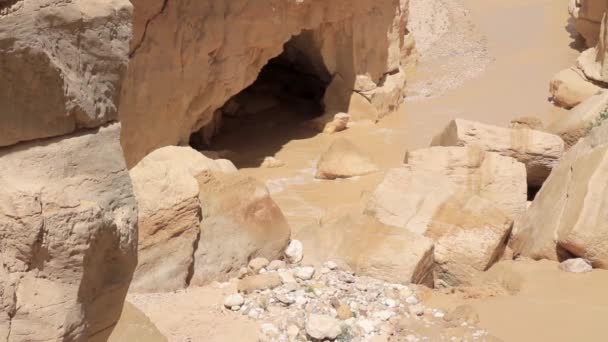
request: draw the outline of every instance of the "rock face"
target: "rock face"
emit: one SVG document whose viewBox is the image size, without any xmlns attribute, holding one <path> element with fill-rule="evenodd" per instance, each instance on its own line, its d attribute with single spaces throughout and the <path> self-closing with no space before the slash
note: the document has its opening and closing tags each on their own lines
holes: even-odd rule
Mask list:
<svg viewBox="0 0 608 342">
<path fill-rule="evenodd" d="M 589 136 L 582 139 L 564 155 L 558 166 L 554 169 L 524 216 L 516 222 L 513 237 L 510 244 L 515 253 L 537 259 L 545 258 L 555 260 L 579 257 L 590 261 L 594 267 L 608 268 L 608 202 L 608 130 L 608 122 L 604 122 L 602 125 L 592 130 Z"/>
<path fill-rule="evenodd" d="M 560 106 L 569 109 L 579 104 L 599 92 L 601 88 L 591 82 L 584 76 L 583 72 L 576 68 L 569 68 L 561 71 L 553 77 L 550 83 L 550 92 L 555 103 Z"/>
<path fill-rule="evenodd" d="M 378 171 L 378 169 L 372 161 L 368 158 L 351 142 L 343 137 L 335 140 L 325 152 L 321 156 L 317 164 L 317 171 L 315 177 L 321 179 L 327 179 L 346 178 L 366 175 Z"/>
<path fill-rule="evenodd" d="M 0 4 L 0 109 L 0 147 L 24 141 L 67 134 L 81 128 L 93 128 L 110 121 L 117 119 L 119 95 L 128 60 L 128 46 L 131 36 L 132 5 L 128 0 L 94 1 L 78 1 L 35 0 L 31 1 L 10 1 Z"/>
<path fill-rule="evenodd" d="M 571 15 L 575 20 L 577 31 L 582 35 L 586 42 L 588 47 L 594 47 L 598 42 L 598 37 L 600 32 L 603 15 L 608 9 L 608 3 L 603 0 L 570 0 L 569 11 Z"/>
<path fill-rule="evenodd" d="M 120 125 L 115 124 L 67 137 L 47 139 L 41 142 L 23 143 L 0 151 L 0 258 L 0 341 L 49 340 L 105 340 L 119 317 L 123 302 L 137 261 L 137 217 L 136 204 L 119 141 Z"/>
<path fill-rule="evenodd" d="M 196 285 L 203 284 L 216 280 L 227 279 L 235 275 L 241 266 L 247 265 L 248 261 L 257 257 L 261 257 L 271 260 L 281 257 L 290 240 L 290 228 L 281 210 L 272 199 L 266 187 L 255 179 L 237 174 L 206 172 L 197 176 L 202 214 L 200 234 L 194 255 L 193 277 L 191 283 Z"/>
<path fill-rule="evenodd" d="M 564 143 L 559 136 L 539 131 L 527 129 L 511 129 L 488 125 L 460 119 L 456 119 L 451 122 L 442 133 L 433 139 L 432 145 L 439 146 L 477 146 L 486 151 L 499 153 L 504 156 L 515 158 L 526 165 L 528 185 L 540 187 L 550 172 L 564 152 Z"/>
<path fill-rule="evenodd" d="M 364 275 L 387 281 L 399 283 L 417 283 L 432 286 L 433 280 L 433 245 L 430 239 L 401 228 L 391 227 L 365 215 L 348 215 L 323 222 L 322 227 L 310 227 L 300 230 L 297 236 L 307 246 L 314 246 L 317 252 L 315 254 L 316 261 L 329 260 L 335 260 L 346 264 L 359 275 Z"/>
<path fill-rule="evenodd" d="M 214 112 L 221 107 L 232 97 L 253 83 L 261 69 L 269 60 L 282 52 L 284 44 L 298 34 L 298 39 L 292 40 L 318 74 L 331 75 L 340 74 L 350 89 L 372 104 L 381 115 L 397 105 L 402 97 L 405 80 L 401 69 L 412 49 L 412 40 L 407 38 L 408 0 L 337 0 L 333 1 L 315 0 L 289 1 L 278 0 L 256 1 L 153 1 L 135 0 L 134 37 L 131 44 L 130 60 L 119 110 L 123 127 L 122 141 L 129 165 L 134 165 L 149 152 L 162 146 L 188 142 L 190 134 L 213 120 Z"/>
<path fill-rule="evenodd" d="M 568 114 L 559 120 L 556 120 L 547 127 L 548 131 L 561 136 L 567 146 L 570 147 L 577 143 L 583 137 L 587 135 L 592 127 L 602 120 L 601 116 L 608 112 L 608 92 L 604 92 L 596 95 L 592 96 L 571 110 Z"/>
<path fill-rule="evenodd" d="M 183 288 L 187 285 L 189 272 L 193 261 L 194 248 L 199 238 L 201 211 L 198 197 L 199 193 L 199 186 L 195 176 L 206 170 L 220 170 L 216 162 L 189 148 L 172 146 L 159 149 L 148 155 L 130 171 L 134 189 L 138 201 L 139 213 L 139 260 L 132 287 L 136 291 L 168 291 Z"/>
</svg>

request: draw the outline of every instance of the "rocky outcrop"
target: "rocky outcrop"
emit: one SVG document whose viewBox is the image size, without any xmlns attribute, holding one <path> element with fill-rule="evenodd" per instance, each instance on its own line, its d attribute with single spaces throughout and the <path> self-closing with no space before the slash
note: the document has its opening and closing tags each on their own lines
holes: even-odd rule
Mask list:
<svg viewBox="0 0 608 342">
<path fill-rule="evenodd" d="M 558 136 L 540 131 L 525 129 L 510 129 L 459 119 L 451 121 L 442 133 L 433 139 L 432 146 L 477 146 L 485 151 L 495 152 L 508 157 L 512 157 L 526 165 L 527 179 L 530 186 L 540 187 L 564 152 L 564 141 Z"/>
<path fill-rule="evenodd" d="M 124 299 L 137 261 L 137 217 L 136 204 L 119 141 L 119 124 L 109 126 L 65 137 L 20 144 L 0 151 L 0 258 L 0 341 L 49 340 L 105 340 L 119 317 Z"/>
<path fill-rule="evenodd" d="M 10 1 L 6 4 L 0 4 L 0 111 L 0 146 L 7 146 L 18 142 L 67 134 L 81 128 L 92 128 L 117 119 L 119 95 L 128 60 L 128 46 L 131 36 L 132 5 L 128 0 L 94 1 L 79 1 L 34 0 L 30 1 Z"/>
<path fill-rule="evenodd" d="M 569 109 L 579 104 L 599 92 L 601 88 L 590 81 L 585 77 L 582 71 L 577 68 L 571 67 L 572 68 L 565 69 L 556 74 L 550 83 L 550 91 L 554 103 L 562 107 Z"/>
<path fill-rule="evenodd" d="M 569 9 L 570 14 L 574 18 L 576 26 L 576 30 L 582 35 L 585 40 L 588 47 L 592 47 L 597 44 L 601 26 L 602 18 L 604 14 L 608 9 L 608 3 L 603 0 L 570 0 Z"/>
<path fill-rule="evenodd" d="M 582 138 L 586 136 L 593 127 L 599 124 L 603 116 L 608 116 L 608 92 L 605 92 L 592 96 L 574 108 L 566 115 L 562 118 L 553 122 L 547 127 L 547 131 L 562 137 L 567 147 L 573 146 Z"/>
<path fill-rule="evenodd" d="M 285 1 L 281 0 L 257 1 L 152 1 L 135 0 L 134 36 L 131 46 L 129 67 L 121 100 L 120 113 L 123 129 L 122 141 L 129 165 L 134 165 L 151 151 L 162 146 L 188 143 L 190 134 L 212 121 L 215 111 L 235 95 L 253 83 L 261 69 L 269 60 L 282 52 L 284 44 L 294 36 L 299 35 L 294 43 L 318 74 L 342 77 L 349 88 L 371 103 L 381 115 L 397 105 L 403 94 L 404 79 L 401 70 L 412 47 L 412 40 L 406 38 L 408 9 L 407 0 L 341 0 L 331 1 L 317 0 Z"/>
<path fill-rule="evenodd" d="M 199 196 L 203 217 L 200 228 L 200 233 L 194 257 L 192 284 L 199 285 L 208 283 L 214 280 L 228 279 L 237 274 L 238 270 L 254 258 L 261 257 L 271 260 L 279 258 L 289 243 L 290 235 L 290 228 L 281 210 L 272 199 L 266 187 L 255 179 L 237 174 L 229 174 L 212 172 L 198 174 Z"/>
<path fill-rule="evenodd" d="M 524 216 L 516 222 L 513 237 L 510 244 L 516 254 L 538 259 L 545 258 L 555 260 L 580 257 L 590 261 L 594 267 L 608 268 L 608 226 L 606 218 L 608 214 L 608 136 L 608 122 L 604 122 L 568 151 L 547 180 Z"/>
<path fill-rule="evenodd" d="M 346 178 L 366 175 L 378 171 L 377 166 L 366 156 L 362 153 L 358 147 L 348 140 L 344 138 L 337 138 L 321 156 L 317 164 L 317 169 L 315 177 L 319 179 L 327 179 L 331 180 L 339 178 Z"/>
</svg>

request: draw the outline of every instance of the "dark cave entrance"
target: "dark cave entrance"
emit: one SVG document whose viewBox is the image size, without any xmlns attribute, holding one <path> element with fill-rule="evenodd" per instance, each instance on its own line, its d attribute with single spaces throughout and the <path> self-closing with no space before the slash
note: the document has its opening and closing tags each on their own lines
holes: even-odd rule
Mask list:
<svg viewBox="0 0 608 342">
<path fill-rule="evenodd" d="M 313 31 L 304 31 L 284 44 L 283 51 L 280 55 L 270 60 L 261 70 L 255 82 L 226 102 L 223 107 L 216 111 L 212 122 L 190 136 L 190 146 L 201 151 L 220 152 L 218 157 L 230 158 L 238 167 L 258 166 L 265 155 L 272 155 L 289 140 L 305 138 L 318 133 L 304 123 L 324 114 L 323 97 L 332 77 L 324 66 L 319 50 L 315 47 Z M 221 155 L 226 150 L 231 150 L 231 156 Z"/>
</svg>

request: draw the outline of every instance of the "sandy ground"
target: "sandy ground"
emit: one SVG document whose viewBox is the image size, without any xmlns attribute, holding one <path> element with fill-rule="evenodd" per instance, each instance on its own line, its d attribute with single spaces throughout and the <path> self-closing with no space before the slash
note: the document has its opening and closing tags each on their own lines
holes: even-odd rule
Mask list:
<svg viewBox="0 0 608 342">
<path fill-rule="evenodd" d="M 261 119 L 239 130 L 219 135 L 216 148 L 233 151 L 231 158 L 244 173 L 266 182 L 275 200 L 285 213 L 295 234 L 304 226 L 316 223 L 328 210 L 357 203 L 373 189 L 388 168 L 399 166 L 406 150 L 428 146 L 433 135 L 437 133 L 453 118 L 459 117 L 506 126 L 512 119 L 523 116 L 537 116 L 548 122 L 565 113 L 548 102 L 548 82 L 554 74 L 572 64 L 578 53 L 568 27 L 567 0 L 412 0 L 413 24 L 425 26 L 432 34 L 420 36 L 421 55 L 419 65 L 408 86 L 411 95 L 402 108 L 376 125 L 360 123 L 338 134 L 353 141 L 385 171 L 369 176 L 341 181 L 320 181 L 313 178 L 315 161 L 336 136 L 317 134 L 289 118 L 289 113 Z M 490 275 L 517 290 L 511 295 L 502 290 L 485 292 L 480 288 L 448 295 L 434 291 L 428 295 L 428 304 L 448 308 L 464 301 L 472 303 L 481 316 L 481 325 L 491 333 L 507 341 L 605 341 L 608 327 L 605 322 L 608 312 L 608 272 L 598 271 L 583 275 L 566 274 L 557 270 L 556 264 L 547 262 L 502 263 L 490 271 Z M 250 341 L 257 336 L 257 326 L 241 317 L 218 309 L 226 289 L 208 287 L 148 298 L 132 296 L 128 299 L 148 315 L 162 333 L 172 341 Z M 257 167 L 265 156 L 273 156 L 285 162 L 287 166 L 277 169 L 262 169 Z M 436 20 L 427 20 L 431 14 Z"/>
</svg>

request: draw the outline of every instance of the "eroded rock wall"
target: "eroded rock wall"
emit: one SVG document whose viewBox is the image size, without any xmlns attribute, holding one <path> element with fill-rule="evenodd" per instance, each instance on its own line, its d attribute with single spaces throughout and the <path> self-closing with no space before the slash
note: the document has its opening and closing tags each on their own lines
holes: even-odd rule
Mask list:
<svg viewBox="0 0 608 342">
<path fill-rule="evenodd" d="M 399 71 L 412 47 L 407 37 L 407 0 L 333 0 L 226 0 L 210 1 L 178 0 L 174 1 L 162 0 L 152 1 L 134 0 L 134 38 L 131 44 L 130 61 L 120 108 L 120 118 L 123 124 L 122 142 L 129 165 L 133 165 L 151 151 L 164 145 L 187 144 L 191 133 L 201 128 L 212 120 L 214 112 L 233 96 L 254 82 L 261 69 L 269 60 L 282 52 L 284 43 L 304 30 L 312 30 L 301 48 L 317 66 L 322 67 L 331 75 L 340 74 L 353 90 L 364 92 L 367 99 L 383 110 L 388 110 L 387 101 L 399 102 L 403 89 L 404 77 L 398 82 L 392 79 Z M 387 82 L 388 74 L 394 76 Z"/>
<path fill-rule="evenodd" d="M 117 321 L 137 262 L 137 207 L 120 142 L 120 124 L 116 123 L 121 86 L 128 60 L 129 41 L 131 37 L 132 4 L 127 0 L 0 0 L 0 341 L 105 341 Z"/>
</svg>

